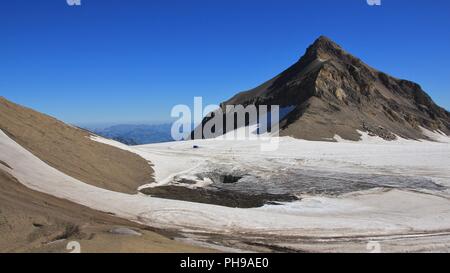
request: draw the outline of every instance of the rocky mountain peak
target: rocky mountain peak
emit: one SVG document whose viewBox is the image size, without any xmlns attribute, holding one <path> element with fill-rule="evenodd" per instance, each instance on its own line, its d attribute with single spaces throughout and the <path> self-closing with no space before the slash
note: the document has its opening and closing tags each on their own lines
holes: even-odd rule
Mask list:
<svg viewBox="0 0 450 273">
<path fill-rule="evenodd" d="M 220 105 L 279 105 L 280 107 L 293 110 L 280 121 L 281 129 L 280 135 L 311 140 L 331 140 L 337 135 L 344 139 L 359 140 L 361 130 L 388 140 L 395 140 L 398 136 L 409 139 L 427 139 L 422 128 L 450 135 L 450 113 L 443 108 L 438 106 L 426 92 L 418 84 L 411 81 L 398 79 L 371 67 L 355 56 L 349 53 L 332 40 L 324 36 L 320 36 L 315 42 L 308 47 L 304 56 L 300 60 L 278 75 L 259 86 L 253 89 L 239 93 Z"/>
<path fill-rule="evenodd" d="M 325 36 L 320 36 L 320 37 L 316 39 L 314 43 L 310 46 L 309 47 L 306 52 L 305 57 L 310 57 L 323 59 L 327 59 L 333 57 L 341 57 L 345 53 L 344 51 L 339 45 L 329 38 Z"/>
</svg>

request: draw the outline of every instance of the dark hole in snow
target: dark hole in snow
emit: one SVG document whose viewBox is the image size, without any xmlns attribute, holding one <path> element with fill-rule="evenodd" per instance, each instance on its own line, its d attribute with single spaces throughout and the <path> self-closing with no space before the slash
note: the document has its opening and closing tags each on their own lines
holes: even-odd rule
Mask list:
<svg viewBox="0 0 450 273">
<path fill-rule="evenodd" d="M 236 183 L 244 177 L 242 176 L 233 175 L 225 174 L 214 174 L 210 176 L 210 179 L 215 183 L 232 184 Z"/>
<path fill-rule="evenodd" d="M 241 179 L 243 178 L 241 176 L 225 175 L 222 178 L 222 183 L 229 184 L 234 183 L 236 183 Z"/>
</svg>

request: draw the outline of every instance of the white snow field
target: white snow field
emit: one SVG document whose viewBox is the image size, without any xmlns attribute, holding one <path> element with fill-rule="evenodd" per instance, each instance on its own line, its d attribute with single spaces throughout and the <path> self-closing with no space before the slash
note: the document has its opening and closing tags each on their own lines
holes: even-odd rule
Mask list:
<svg viewBox="0 0 450 273">
<path fill-rule="evenodd" d="M 313 142 L 280 137 L 279 150 L 272 152 L 262 152 L 258 141 L 233 141 L 217 139 L 167 143 L 130 147 L 98 137 L 94 140 L 137 153 L 153 164 L 158 185 L 170 184 L 182 177 L 190 178 L 197 182 L 196 186 L 203 186 L 212 183 L 207 178 L 199 179 L 197 173 L 217 167 L 229 170 L 243 169 L 255 175 L 275 176 L 307 170 L 309 174 L 326 172 L 326 176 L 373 175 L 374 179 L 381 176 L 403 177 L 391 187 L 372 187 L 359 191 L 350 191 L 339 195 L 303 194 L 300 201 L 278 205 L 267 205 L 261 208 L 241 209 L 155 198 L 140 194 L 130 195 L 105 190 L 84 183 L 66 175 L 43 162 L 0 131 L 0 160 L 8 164 L 12 170 L 0 164 L 0 168 L 9 172 L 27 187 L 153 227 L 178 230 L 188 236 L 190 241 L 207 241 L 208 234 L 215 234 L 215 244 L 241 249 L 247 248 L 241 241 L 247 241 L 302 251 L 367 252 L 367 242 L 375 241 L 380 243 L 381 251 L 423 251 L 450 252 L 450 190 L 450 142 L 442 134 L 429 132 L 433 136 L 438 135 L 440 142 L 400 140 L 393 142 L 387 142 L 364 136 L 362 142 Z M 423 179 L 410 188 L 406 182 L 418 178 Z M 198 145 L 199 149 L 193 149 L 193 145 Z M 382 183 L 390 183 L 383 178 Z M 217 239 L 219 235 L 226 239 Z"/>
</svg>

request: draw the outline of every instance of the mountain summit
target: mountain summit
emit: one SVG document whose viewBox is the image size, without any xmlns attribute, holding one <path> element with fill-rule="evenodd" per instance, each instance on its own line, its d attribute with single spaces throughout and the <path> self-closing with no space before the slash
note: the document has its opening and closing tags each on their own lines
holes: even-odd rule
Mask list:
<svg viewBox="0 0 450 273">
<path fill-rule="evenodd" d="M 274 78 L 251 90 L 238 94 L 229 100 L 221 104 L 223 108 L 227 105 L 277 105 L 293 109 L 280 123 L 281 135 L 310 140 L 331 140 L 337 135 L 345 139 L 354 140 L 360 140 L 360 131 L 379 136 L 387 140 L 394 140 L 398 136 L 410 139 L 427 139 L 423 132 L 422 128 L 443 133 L 450 135 L 450 113 L 437 105 L 433 101 L 422 89 L 418 84 L 410 81 L 397 79 L 371 67 L 356 57 L 348 53 L 340 46 L 327 37 L 321 36 L 307 50 L 303 57 L 295 64 Z"/>
</svg>

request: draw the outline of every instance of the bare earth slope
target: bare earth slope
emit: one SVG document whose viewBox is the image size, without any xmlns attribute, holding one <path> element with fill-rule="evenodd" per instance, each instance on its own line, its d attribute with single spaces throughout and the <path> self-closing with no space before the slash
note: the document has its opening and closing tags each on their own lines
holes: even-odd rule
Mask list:
<svg viewBox="0 0 450 273">
<path fill-rule="evenodd" d="M 68 242 L 75 241 L 80 243 L 82 252 L 194 252 L 207 250 L 180 243 L 158 234 L 147 227 L 117 217 L 113 214 L 97 211 L 81 205 L 27 188 L 10 173 L 14 171 L 13 167 L 5 162 L 11 159 L 6 156 L 5 161 L 0 160 L 0 252 L 69 252 L 66 248 Z M 26 149 L 53 167 L 88 184 L 109 190 L 126 193 L 136 193 L 138 187 L 153 180 L 153 171 L 148 161 L 133 153 L 107 145 L 92 141 L 89 133 L 65 124 L 53 118 L 10 102 L 0 97 L 0 129 Z M 133 230 L 138 232 L 134 235 L 120 234 L 120 229 L 128 231 Z M 1 153 L 7 153 L 2 148 Z"/>
<path fill-rule="evenodd" d="M 153 171 L 149 162 L 132 153 L 93 141 L 89 137 L 90 133 L 63 123 L 51 117 L 13 103 L 0 96 L 0 129 L 22 146 L 51 166 L 65 173 L 86 183 L 106 189 L 126 193 L 136 193 L 138 187 L 153 180 Z"/>
<path fill-rule="evenodd" d="M 206 251 L 199 248 L 186 245 L 157 234 L 147 228 L 132 222 L 114 217 L 108 214 L 96 211 L 83 206 L 28 189 L 21 184 L 12 176 L 1 169 L 9 166 L 0 162 L 0 214 L 0 252 L 69 252 L 66 248 L 68 242 L 75 241 L 80 243 L 82 252 L 187 252 Z M 119 228 L 125 228 L 133 230 L 142 235 L 122 235 L 111 232 Z"/>
<path fill-rule="evenodd" d="M 397 79 L 375 69 L 345 51 L 338 45 L 329 39 L 322 36 L 313 43 L 307 50 L 304 56 L 295 64 L 271 80 L 252 90 L 240 93 L 222 104 L 222 106 L 239 104 L 246 105 L 278 105 L 282 107 L 295 106 L 294 110 L 282 120 L 281 135 L 311 140 L 330 140 L 337 134 L 343 138 L 353 140 L 358 140 L 360 136 L 357 130 L 368 132 L 372 135 L 377 135 L 390 141 L 398 136 L 410 139 L 427 139 L 419 127 L 423 127 L 432 131 L 438 130 L 450 135 L 450 113 L 437 105 L 433 101 L 421 88 L 418 84 L 410 81 Z"/>
</svg>

